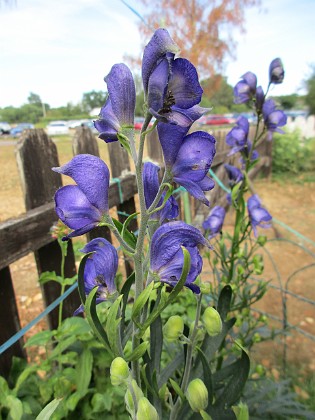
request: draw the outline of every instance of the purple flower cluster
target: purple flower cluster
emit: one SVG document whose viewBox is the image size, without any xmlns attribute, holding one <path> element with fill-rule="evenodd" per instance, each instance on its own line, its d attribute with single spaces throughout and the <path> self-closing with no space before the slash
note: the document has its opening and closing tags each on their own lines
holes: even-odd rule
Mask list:
<svg viewBox="0 0 315 420">
<path fill-rule="evenodd" d="M 262 207 L 261 202 L 258 196 L 255 194 L 248 199 L 247 204 L 248 213 L 249 217 L 255 236 L 257 236 L 257 227 L 267 228 L 271 227 L 270 221 L 272 220 L 272 216 L 270 214 L 266 209 Z"/>
<path fill-rule="evenodd" d="M 211 211 L 208 217 L 203 223 L 203 225 L 202 225 L 205 230 L 210 232 L 209 239 L 211 239 L 221 232 L 225 217 L 225 210 L 223 207 L 219 206 L 215 206 Z"/>
</svg>

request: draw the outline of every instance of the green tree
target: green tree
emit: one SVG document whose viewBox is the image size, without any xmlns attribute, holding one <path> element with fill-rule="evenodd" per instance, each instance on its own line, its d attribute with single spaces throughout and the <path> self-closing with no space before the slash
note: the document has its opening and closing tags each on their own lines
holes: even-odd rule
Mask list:
<svg viewBox="0 0 315 420">
<path fill-rule="evenodd" d="M 41 107 L 42 102 L 40 96 L 38 94 L 31 92 L 30 93 L 27 99 L 29 104 L 40 105 Z"/>
<path fill-rule="evenodd" d="M 315 65 L 314 63 L 311 67 L 311 73 L 309 77 L 305 82 L 307 93 L 305 97 L 305 104 L 308 106 L 310 114 L 315 115 Z"/>
<path fill-rule="evenodd" d="M 92 90 L 92 91 L 84 93 L 82 99 L 82 106 L 84 111 L 87 112 L 91 111 L 94 108 L 100 107 L 104 105 L 105 102 L 107 97 L 107 93 L 102 91 L 98 91 Z"/>
</svg>

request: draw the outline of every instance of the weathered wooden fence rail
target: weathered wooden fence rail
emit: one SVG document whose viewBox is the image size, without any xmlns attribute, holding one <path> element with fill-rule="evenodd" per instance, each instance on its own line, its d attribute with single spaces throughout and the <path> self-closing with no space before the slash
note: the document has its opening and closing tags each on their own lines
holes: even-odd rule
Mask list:
<svg viewBox="0 0 315 420">
<path fill-rule="evenodd" d="M 54 209 L 53 197 L 56 190 L 63 185 L 60 174 L 53 172 L 51 168 L 59 165 L 57 150 L 55 143 L 49 138 L 43 130 L 27 130 L 22 136 L 16 147 L 16 154 L 24 197 L 27 212 L 19 217 L 0 224 L 0 346 L 21 329 L 10 269 L 9 265 L 33 251 L 35 257 L 38 275 L 48 270 L 60 274 L 61 253 L 57 241 L 50 236 L 50 228 L 57 219 Z M 124 221 L 127 215 L 136 212 L 135 196 L 137 192 L 135 175 L 130 172 L 130 164 L 127 152 L 116 142 L 103 147 L 108 147 L 111 171 L 113 181 L 110 186 L 109 193 L 109 208 L 117 207 L 119 221 Z M 87 127 L 79 127 L 73 138 L 73 154 L 88 153 L 99 156 L 98 144 L 96 138 Z M 222 130 L 215 133 L 217 140 L 217 153 L 212 168 L 223 183 L 227 182 L 223 164 L 232 161 L 227 157 L 228 149 L 225 143 L 225 137 L 228 130 Z M 0 375 L 8 375 L 13 356 L 26 357 L 22 338 L 0 356 Z M 156 133 L 152 132 L 149 136 L 147 144 L 148 156 L 153 160 L 162 164 L 162 154 Z M 54 282 L 49 282 L 42 287 L 43 299 L 46 307 L 60 296 L 60 285 Z M 70 317 L 79 305 L 79 297 L 76 290 L 65 301 L 63 316 Z M 72 277 L 76 272 L 74 256 L 71 240 L 69 241 L 68 250 L 65 266 L 65 276 Z M 271 146 L 265 142 L 260 146 L 260 153 L 265 170 L 270 171 L 271 163 Z M 209 193 L 212 206 L 224 200 L 225 193 L 217 186 Z M 111 241 L 110 231 L 105 227 L 94 229 L 88 236 L 88 240 L 101 235 Z M 191 200 L 193 216 L 206 214 L 210 211 L 203 205 Z M 49 328 L 56 328 L 58 323 L 58 312 L 57 308 L 48 315 Z M 127 274 L 132 270 L 130 263 L 126 259 L 125 264 Z M 137 230 L 137 221 L 135 220 L 129 225 L 132 230 Z"/>
</svg>

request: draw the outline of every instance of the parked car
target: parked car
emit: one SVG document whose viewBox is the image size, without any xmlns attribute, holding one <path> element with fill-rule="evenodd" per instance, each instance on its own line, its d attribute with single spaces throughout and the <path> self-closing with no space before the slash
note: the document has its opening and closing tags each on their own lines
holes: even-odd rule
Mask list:
<svg viewBox="0 0 315 420">
<path fill-rule="evenodd" d="M 47 130 L 47 134 L 50 135 L 65 135 L 69 133 L 69 129 L 66 121 L 53 121 L 49 123 L 46 128 Z"/>
<path fill-rule="evenodd" d="M 20 123 L 15 127 L 10 130 L 10 135 L 15 138 L 20 136 L 24 130 L 29 129 L 33 129 L 35 128 L 33 124 L 29 123 Z"/>
<path fill-rule="evenodd" d="M 6 122 L 0 122 L 0 135 L 5 134 L 9 134 L 11 129 L 11 126 Z"/>
<path fill-rule="evenodd" d="M 141 130 L 144 122 L 145 120 L 145 118 L 141 117 L 135 117 L 134 122 L 134 126 L 135 130 Z"/>
<path fill-rule="evenodd" d="M 85 120 L 81 122 L 81 126 L 82 125 L 89 127 L 91 131 L 95 134 L 98 134 L 99 133 L 96 129 L 94 125 L 94 121 L 92 120 Z"/>
<path fill-rule="evenodd" d="M 231 120 L 233 119 L 223 115 L 208 115 L 201 117 L 198 121 L 199 124 L 204 125 L 222 125 L 234 123 L 232 122 L 235 120 Z"/>
</svg>

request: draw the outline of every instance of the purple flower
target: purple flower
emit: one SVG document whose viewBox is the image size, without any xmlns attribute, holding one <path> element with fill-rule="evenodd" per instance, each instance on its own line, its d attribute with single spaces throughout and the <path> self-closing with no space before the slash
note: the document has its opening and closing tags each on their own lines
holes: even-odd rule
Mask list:
<svg viewBox="0 0 315 420">
<path fill-rule="evenodd" d="M 243 150 L 246 145 L 248 140 L 249 128 L 249 123 L 246 117 L 242 116 L 241 116 L 237 119 L 236 126 L 237 127 L 233 127 L 231 131 L 227 134 L 226 139 L 226 143 L 233 148 L 231 150 L 228 155 L 228 156 L 232 155 L 238 152 Z"/>
<path fill-rule="evenodd" d="M 225 210 L 223 207 L 219 206 L 215 206 L 211 211 L 208 217 L 203 223 L 202 225 L 205 230 L 209 230 L 210 234 L 209 239 L 210 239 L 217 235 L 221 231 L 223 224 L 225 216 Z"/>
<path fill-rule="evenodd" d="M 252 143 L 248 140 L 247 144 L 242 151 L 243 156 L 241 159 L 242 164 L 245 164 L 247 159 L 250 157 L 250 160 L 253 161 L 257 159 L 258 159 L 259 155 L 258 151 L 254 150 L 252 152 Z"/>
<path fill-rule="evenodd" d="M 256 92 L 256 100 L 255 104 L 257 113 L 261 114 L 262 109 L 265 99 L 265 95 L 263 90 L 261 86 L 258 86 Z"/>
<path fill-rule="evenodd" d="M 257 78 L 255 74 L 251 72 L 248 72 L 243 75 L 241 80 L 235 85 L 234 90 L 234 103 L 239 104 L 247 102 L 255 95 L 257 83 Z"/>
<path fill-rule="evenodd" d="M 225 164 L 224 167 L 227 172 L 230 186 L 233 186 L 243 180 L 244 176 L 241 170 L 233 166 L 234 165 Z"/>
<path fill-rule="evenodd" d="M 185 188 L 193 196 L 208 206 L 209 202 L 206 198 L 204 192 L 214 188 L 214 181 L 208 176 L 208 172 L 211 166 L 215 153 L 215 138 L 206 132 L 197 131 L 187 135 L 188 128 L 177 125 L 170 125 L 159 122 L 157 127 L 161 144 L 163 151 L 166 169 L 174 181 Z"/>
<path fill-rule="evenodd" d="M 144 187 L 145 199 L 147 210 L 153 202 L 158 192 L 159 186 L 158 171 L 159 173 L 160 167 L 150 162 L 145 162 L 143 166 L 143 172 L 142 174 Z M 178 205 L 174 197 L 172 195 L 167 201 L 162 209 L 154 213 L 151 217 L 152 220 L 159 220 L 160 223 L 167 219 L 175 219 L 178 217 L 179 211 Z M 161 206 L 165 196 L 164 192 L 161 199 L 159 202 L 157 207 Z"/>
<path fill-rule="evenodd" d="M 247 204 L 248 213 L 250 220 L 254 233 L 255 236 L 257 236 L 257 226 L 264 228 L 268 228 L 272 225 L 269 222 L 271 221 L 272 217 L 266 209 L 261 206 L 261 203 L 259 197 L 255 194 L 248 199 Z"/>
<path fill-rule="evenodd" d="M 276 58 L 270 63 L 269 70 L 269 83 L 277 84 L 281 84 L 283 82 L 285 73 L 284 71 L 283 64 L 280 58 Z"/>
<path fill-rule="evenodd" d="M 162 29 L 158 29 L 145 49 L 143 58 L 142 69 L 142 74 L 144 89 L 150 113 L 160 121 L 189 126 L 193 121 L 201 116 L 207 110 L 203 111 L 199 108 L 199 116 L 195 115 L 195 119 L 191 122 L 191 114 L 189 114 L 189 109 L 195 106 L 200 102 L 203 91 L 199 83 L 196 69 L 188 60 L 181 58 L 174 59 L 174 55 L 178 50 L 177 46 L 171 38 L 166 30 Z"/>
<path fill-rule="evenodd" d="M 273 132 L 284 133 L 284 131 L 278 128 L 285 125 L 287 121 L 287 117 L 283 111 L 279 110 L 276 109 L 276 105 L 274 101 L 275 100 L 269 99 L 267 100 L 266 100 L 262 108 L 264 121 L 268 131 L 267 139 L 270 140 L 272 139 L 272 134 Z"/>
<path fill-rule="evenodd" d="M 75 181 L 77 185 L 70 185 L 60 188 L 55 195 L 55 206 L 57 215 L 65 225 L 74 230 L 63 239 L 66 239 L 84 234 L 91 230 L 100 223 L 103 217 L 108 211 L 108 197 L 109 179 L 110 177 L 108 168 L 104 162 L 99 158 L 95 156 L 86 154 L 76 155 L 69 163 L 57 168 L 51 168 L 56 172 L 69 176 Z"/>
<path fill-rule="evenodd" d="M 114 246 L 105 239 L 101 238 L 96 238 L 89 242 L 85 246 L 81 251 L 85 253 L 92 253 L 86 261 L 84 272 L 84 285 L 86 297 L 87 297 L 94 287 L 98 288 L 96 296 L 96 304 L 106 300 L 107 296 L 116 292 L 115 277 L 118 267 L 118 255 Z M 82 305 L 75 311 L 74 315 L 76 315 L 84 310 Z"/>
<path fill-rule="evenodd" d="M 183 266 L 184 259 L 183 252 L 181 248 L 183 246 L 189 251 L 191 259 L 191 266 L 184 286 L 189 288 L 195 293 L 200 293 L 199 287 L 193 284 L 202 269 L 203 262 L 198 250 L 198 245 L 210 246 L 199 230 L 192 226 L 188 225 L 181 221 L 173 221 L 160 226 L 156 231 L 152 237 L 150 252 L 150 268 L 153 275 L 158 277 L 160 281 L 168 284 L 173 287 L 176 285 L 180 278 Z"/>
<path fill-rule="evenodd" d="M 118 140 L 118 136 L 126 130 L 134 129 L 134 116 L 136 96 L 135 85 L 130 69 L 124 64 L 117 64 L 112 67 L 110 72 L 104 79 L 107 85 L 109 95 L 105 104 L 100 111 L 100 119 L 94 121 L 95 128 L 100 132 L 99 137 L 107 142 L 110 142 Z"/>
</svg>

